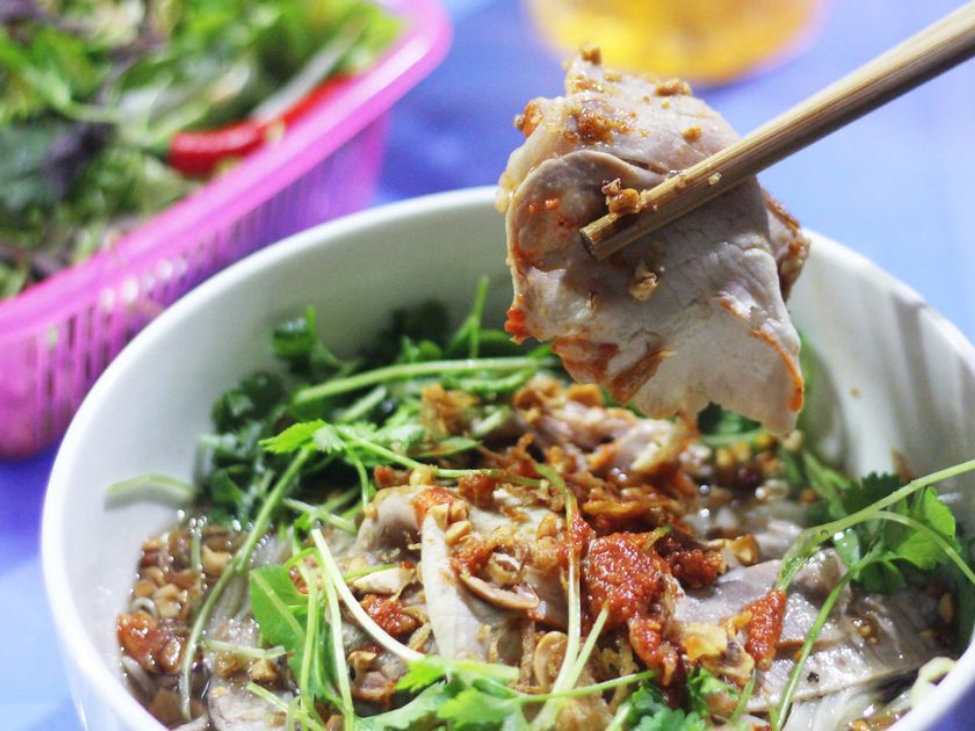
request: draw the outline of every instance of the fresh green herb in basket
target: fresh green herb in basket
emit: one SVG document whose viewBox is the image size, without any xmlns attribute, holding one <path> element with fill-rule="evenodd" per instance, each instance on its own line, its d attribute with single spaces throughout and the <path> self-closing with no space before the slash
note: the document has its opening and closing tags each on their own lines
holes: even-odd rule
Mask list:
<svg viewBox="0 0 975 731">
<path fill-rule="evenodd" d="M 78 262 L 191 191 L 200 175 L 207 175 L 279 135 L 308 108 L 307 94 L 323 81 L 362 70 L 397 35 L 398 22 L 369 0 L 13 0 L 0 4 L 0 242 L 0 298 L 12 296 L 66 266 Z M 293 93 L 274 108 L 260 107 L 284 87 Z M 312 96 L 317 99 L 329 92 L 326 86 Z M 259 118 L 247 119 L 258 109 Z"/>
</svg>

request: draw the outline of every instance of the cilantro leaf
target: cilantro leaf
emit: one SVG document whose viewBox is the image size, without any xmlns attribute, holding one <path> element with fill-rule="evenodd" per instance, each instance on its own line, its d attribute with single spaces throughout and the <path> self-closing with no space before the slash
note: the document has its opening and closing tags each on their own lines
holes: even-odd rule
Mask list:
<svg viewBox="0 0 975 731">
<path fill-rule="evenodd" d="M 225 392 L 216 402 L 212 411 L 212 419 L 217 429 L 222 432 L 232 431 L 244 426 L 250 421 L 259 420 L 267 416 L 273 408 L 284 401 L 286 394 L 283 382 L 278 376 L 262 371 L 253 374 L 245 378 L 236 386 Z"/>
<path fill-rule="evenodd" d="M 289 453 L 297 450 L 308 444 L 315 437 L 317 432 L 328 425 L 324 420 L 313 420 L 292 425 L 273 437 L 262 440 L 260 444 L 267 451 L 277 454 Z"/>
<path fill-rule="evenodd" d="M 250 590 L 252 613 L 257 622 L 262 638 L 267 644 L 284 647 L 288 653 L 288 663 L 296 679 L 300 676 L 306 650 L 306 627 L 311 627 L 313 623 L 309 621 L 309 595 L 298 592 L 291 579 L 288 569 L 280 565 L 259 567 L 250 573 Z M 334 668 L 329 660 L 333 655 L 331 649 L 330 632 L 318 630 L 312 639 L 312 653 L 308 685 L 302 687 L 302 692 L 316 699 L 333 696 L 330 679 L 336 672 L 347 672 L 346 668 Z M 316 610 L 314 627 L 328 627 L 322 616 L 324 607 L 319 606 Z"/>
<path fill-rule="evenodd" d="M 250 572 L 250 592 L 252 613 L 258 624 L 262 638 L 269 645 L 282 646 L 291 653 L 298 652 L 304 640 L 304 632 L 300 618 L 307 610 L 307 597 L 297 591 L 286 569 L 282 566 L 263 566 Z"/>
<path fill-rule="evenodd" d="M 472 660 L 451 660 L 435 655 L 427 655 L 422 658 L 409 663 L 408 671 L 399 681 L 396 690 L 415 691 L 448 677 L 452 681 L 459 681 L 464 687 L 486 682 L 498 685 L 515 680 L 518 676 L 518 670 L 509 666 Z"/>
<path fill-rule="evenodd" d="M 435 717 L 438 708 L 451 697 L 444 684 L 430 685 L 408 703 L 399 708 L 373 716 L 357 719 L 356 728 L 362 731 L 405 731 L 408 729 L 432 727 L 430 720 Z"/>
<path fill-rule="evenodd" d="M 854 579 L 865 587 L 871 593 L 890 594 L 902 590 L 906 585 L 907 581 L 903 573 L 890 555 L 882 555 L 862 569 L 857 571 Z"/>
<path fill-rule="evenodd" d="M 873 593 L 890 593 L 903 589 L 907 582 L 899 562 L 905 562 L 922 571 L 930 571 L 950 560 L 940 544 L 927 532 L 889 521 L 865 521 L 834 536 L 833 545 L 840 557 L 848 567 L 855 566 L 870 550 L 876 557 L 853 577 Z M 812 475 L 816 475 L 815 489 L 825 497 L 819 510 L 828 518 L 835 520 L 867 508 L 901 487 L 901 481 L 896 475 L 871 473 L 858 482 L 852 482 L 822 465 L 807 453 L 804 457 Z M 890 510 L 924 526 L 943 538 L 956 551 L 961 550 L 956 538 L 956 522 L 949 508 L 942 503 L 934 489 L 928 486 L 910 498 L 892 506 Z"/>
<path fill-rule="evenodd" d="M 363 356 L 369 367 L 388 364 L 396 361 L 405 355 L 419 357 L 419 353 L 414 350 L 420 348 L 415 344 L 421 341 L 428 341 L 437 346 L 441 346 L 445 343 L 448 326 L 448 316 L 444 305 L 434 301 L 427 301 L 414 308 L 397 310 L 393 312 L 390 325 L 378 335 L 372 344 L 363 350 Z"/>
<path fill-rule="evenodd" d="M 447 660 L 437 655 L 427 655 L 421 659 L 410 663 L 406 674 L 401 677 L 396 686 L 396 690 L 403 690 L 413 692 L 430 685 L 444 678 L 450 666 Z"/>
<path fill-rule="evenodd" d="M 891 542 L 890 551 L 900 559 L 907 561 L 922 571 L 929 571 L 948 560 L 943 550 L 930 536 L 922 532 L 900 527 L 897 538 Z M 929 487 L 916 494 L 908 509 L 908 515 L 928 527 L 947 540 L 955 549 L 961 551 L 956 539 L 956 521 L 949 508 L 942 503 L 934 489 Z"/>
<path fill-rule="evenodd" d="M 627 701 L 628 709 L 625 720 L 631 731 L 706 731 L 708 725 L 705 719 L 693 711 L 689 713 L 682 710 L 669 708 L 659 687 L 652 685 L 645 685 L 631 695 Z"/>
<path fill-rule="evenodd" d="M 956 600 L 956 611 L 953 619 L 954 639 L 954 646 L 959 653 L 964 652 L 969 646 L 975 624 L 975 586 L 964 575 L 956 565 L 952 565 L 941 567 L 939 574 L 951 588 Z M 966 557 L 972 554 L 970 548 L 961 555 Z"/>
<path fill-rule="evenodd" d="M 317 319 L 315 307 L 309 306 L 304 315 L 281 323 L 274 329 L 271 342 L 275 355 L 286 362 L 294 373 L 313 380 L 319 380 L 350 365 L 336 357 L 321 341 L 317 333 Z"/>
<path fill-rule="evenodd" d="M 903 484 L 898 476 L 888 473 L 878 473 L 874 472 L 869 474 L 858 483 L 843 478 L 848 487 L 843 492 L 841 496 L 845 514 L 850 514 L 865 508 L 899 488 Z"/>
<path fill-rule="evenodd" d="M 449 722 L 453 727 L 467 729 L 493 728 L 507 723 L 521 715 L 522 701 L 516 697 L 500 697 L 469 686 L 461 691 L 438 707 L 437 715 L 440 719 Z"/>
<path fill-rule="evenodd" d="M 855 490 L 855 483 L 840 472 L 827 466 L 814 455 L 811 450 L 806 449 L 790 468 L 798 472 L 799 487 L 811 487 L 820 499 L 810 507 L 810 522 L 817 523 L 839 518 L 850 512 L 844 501 L 848 498 L 850 491 Z M 779 450 L 781 454 L 788 454 L 784 448 Z"/>
<path fill-rule="evenodd" d="M 706 731 L 709 727 L 706 721 L 698 715 L 680 710 L 665 708 L 652 717 L 643 717 L 636 725 L 631 727 L 633 731 Z"/>
<path fill-rule="evenodd" d="M 723 681 L 703 667 L 695 667 L 688 676 L 687 685 L 688 697 L 691 711 L 706 719 L 710 713 L 708 698 L 714 695 L 725 695 L 737 700 L 738 690 Z"/>
</svg>

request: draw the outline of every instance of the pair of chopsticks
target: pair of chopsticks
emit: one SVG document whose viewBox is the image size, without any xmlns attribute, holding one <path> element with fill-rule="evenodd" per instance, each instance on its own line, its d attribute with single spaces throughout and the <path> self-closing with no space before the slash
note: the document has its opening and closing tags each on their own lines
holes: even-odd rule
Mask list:
<svg viewBox="0 0 975 731">
<path fill-rule="evenodd" d="M 975 2 L 971 2 L 777 117 L 735 143 L 642 193 L 639 211 L 629 214 L 608 214 L 580 229 L 580 236 L 593 258 L 601 260 L 636 240 L 684 215 L 728 191 L 753 175 L 975 55 Z"/>
</svg>

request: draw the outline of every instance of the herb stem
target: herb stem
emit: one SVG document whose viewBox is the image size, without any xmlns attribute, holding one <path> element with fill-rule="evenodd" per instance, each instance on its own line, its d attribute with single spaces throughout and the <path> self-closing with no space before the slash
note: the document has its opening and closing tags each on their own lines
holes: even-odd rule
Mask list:
<svg viewBox="0 0 975 731">
<path fill-rule="evenodd" d="M 431 468 L 434 472 L 435 476 L 446 479 L 456 479 L 475 474 L 481 474 L 515 483 L 537 488 L 541 481 L 514 474 L 498 469 L 451 469 L 441 468 L 434 464 L 424 463 L 398 453 L 381 445 L 363 438 L 356 434 L 353 430 L 343 427 L 337 428 L 343 439 L 393 463 L 412 469 L 422 468 Z"/>
<path fill-rule="evenodd" d="M 386 563 L 367 566 L 353 570 L 343 575 L 343 580 L 347 582 L 381 571 L 398 568 L 399 564 L 391 563 Z"/>
<path fill-rule="evenodd" d="M 606 728 L 605 731 L 622 731 L 631 710 L 631 705 L 628 700 L 619 706 L 610 723 Z"/>
<path fill-rule="evenodd" d="M 181 705 L 181 709 L 184 717 L 187 721 L 191 720 L 191 678 L 197 647 L 205 625 L 217 601 L 235 573 L 232 563 L 224 571 L 208 593 L 193 624 L 184 649 L 179 685 Z"/>
<path fill-rule="evenodd" d="M 335 379 L 299 390 L 294 397 L 294 404 L 301 405 L 337 395 L 391 381 L 450 373 L 480 371 L 484 370 L 505 372 L 529 368 L 538 369 L 543 367 L 557 365 L 552 358 L 543 359 L 520 357 L 471 358 L 460 360 L 446 360 L 399 364 L 382 367 L 343 378 Z"/>
<path fill-rule="evenodd" d="M 858 572 L 877 559 L 872 552 L 853 565 L 838 581 L 823 604 L 814 622 L 807 635 L 783 692 L 778 706 L 771 719 L 773 731 L 779 731 L 787 719 L 791 703 L 805 665 L 815 643 L 831 612 L 843 591 L 857 572 Z"/>
<path fill-rule="evenodd" d="M 310 686 L 311 665 L 315 659 L 315 648 L 318 638 L 318 619 L 319 615 L 318 604 L 318 571 L 313 573 L 303 564 L 299 564 L 298 568 L 307 588 L 307 615 L 301 665 L 299 675 L 299 689 L 306 692 L 301 692 L 301 705 L 306 710 L 314 702 L 307 690 Z"/>
<path fill-rule="evenodd" d="M 579 594 L 579 567 L 575 547 L 569 539 L 567 593 L 568 615 L 567 640 L 563 661 L 552 687 L 552 694 L 556 695 L 571 689 L 573 670 L 578 657 L 581 631 L 581 600 Z M 536 463 L 535 468 L 537 472 L 552 483 L 564 495 L 566 519 L 566 536 L 570 537 L 577 511 L 576 498 L 557 471 L 548 465 Z M 550 728 L 555 721 L 562 701 L 557 697 L 547 701 L 531 725 L 532 731 L 539 731 Z"/>
<path fill-rule="evenodd" d="M 201 519 L 195 519 L 190 521 L 190 535 L 191 539 L 190 562 L 193 571 L 197 573 L 197 587 L 199 588 L 204 572 L 202 564 L 202 523 Z"/>
<path fill-rule="evenodd" d="M 289 710 L 289 706 L 285 701 L 261 686 L 251 681 L 247 684 L 246 689 L 254 695 L 258 697 L 279 709 L 287 713 Z"/>
<path fill-rule="evenodd" d="M 324 509 L 325 506 L 314 506 L 298 500 L 286 499 L 282 502 L 287 507 L 298 512 L 304 513 L 314 520 L 320 520 L 352 535 L 356 535 L 356 528 L 354 523 L 348 519 L 330 512 Z"/>
<path fill-rule="evenodd" d="M 387 397 L 387 390 L 383 385 L 378 385 L 369 392 L 345 409 L 341 411 L 335 421 L 340 424 L 346 424 L 354 422 L 364 417 L 377 406 Z"/>
<path fill-rule="evenodd" d="M 768 432 L 764 428 L 760 428 L 750 431 L 732 434 L 700 434 L 700 441 L 705 445 L 711 448 L 730 447 L 737 443 L 744 442 L 753 443 L 759 437 Z"/>
<path fill-rule="evenodd" d="M 241 547 L 234 559 L 233 567 L 235 572 L 242 570 L 248 561 L 254 549 L 269 527 L 272 516 L 279 506 L 286 493 L 292 486 L 305 463 L 314 453 L 308 448 L 301 450 L 290 463 L 269 494 L 256 518 L 245 542 Z"/>
<path fill-rule="evenodd" d="M 113 483 L 106 489 L 105 498 L 107 507 L 116 507 L 138 501 L 152 501 L 175 507 L 181 507 L 191 504 L 198 495 L 198 490 L 194 485 L 164 474 L 150 473 Z"/>
<path fill-rule="evenodd" d="M 332 582 L 339 596 L 348 608 L 350 612 L 364 630 L 379 644 L 408 663 L 424 658 L 423 654 L 416 651 L 397 641 L 380 627 L 364 610 L 348 588 L 335 562 L 320 530 L 316 528 L 312 532 L 312 536 L 319 553 L 319 557 L 327 580 Z"/>
<path fill-rule="evenodd" d="M 333 583 L 326 578 L 325 585 L 325 592 L 327 607 L 329 614 L 329 625 L 333 655 L 333 664 L 342 701 L 343 731 L 350 731 L 354 729 L 356 717 L 353 703 L 345 653 L 342 626 L 342 617 L 337 595 Z"/>
<path fill-rule="evenodd" d="M 489 286 L 489 277 L 481 276 L 478 281 L 471 311 L 452 339 L 448 347 L 448 352 L 453 352 L 467 337 L 468 345 L 468 358 L 477 358 L 479 353 L 480 339 L 483 315 Z"/>
<path fill-rule="evenodd" d="M 184 648 L 179 681 L 181 708 L 184 717 L 187 721 L 191 720 L 191 677 L 198 645 L 205 627 L 216 603 L 232 579 L 245 568 L 256 545 L 267 530 L 272 515 L 297 476 L 304 464 L 312 454 L 311 450 L 303 449 L 294 458 L 269 495 L 255 521 L 247 538 L 233 559 L 210 590 L 198 614 L 195 618 Z"/>
<path fill-rule="evenodd" d="M 263 659 L 272 660 L 287 654 L 286 648 L 279 646 L 266 649 L 239 645 L 233 643 L 209 639 L 201 641 L 202 646 L 215 652 L 225 653 L 245 658 L 258 660 Z"/>
<path fill-rule="evenodd" d="M 728 724 L 733 727 L 737 724 L 742 715 L 746 712 L 748 704 L 752 696 L 757 676 L 757 670 L 754 670 L 751 674 L 741 693 L 737 704 L 729 720 Z"/>
<path fill-rule="evenodd" d="M 609 610 L 607 605 L 604 605 L 601 610 L 571 670 L 566 683 L 567 688 L 566 693 L 570 692 L 575 686 L 584 669 L 595 646 L 595 644 L 609 616 Z"/>
<path fill-rule="evenodd" d="M 349 458 L 353 465 L 358 477 L 360 485 L 361 503 L 363 509 L 367 506 L 372 496 L 375 492 L 369 478 L 364 465 L 358 454 L 352 449 L 347 452 Z"/>
<path fill-rule="evenodd" d="M 953 477 L 975 470 L 975 460 L 969 460 L 916 479 L 862 509 L 836 520 L 806 529 L 801 533 L 782 559 L 782 569 L 777 585 L 778 590 L 786 591 L 792 580 L 802 567 L 821 545 L 834 536 L 860 523 L 875 519 L 886 508 L 897 503 L 924 488 Z"/>
<path fill-rule="evenodd" d="M 532 695 L 524 694 L 525 702 L 538 702 L 553 699 L 561 699 L 581 697 L 586 697 L 622 686 L 651 679 L 655 676 L 655 671 L 649 670 L 623 676 L 607 681 L 582 687 L 578 687 L 556 693 L 555 692 L 544 694 Z"/>
</svg>

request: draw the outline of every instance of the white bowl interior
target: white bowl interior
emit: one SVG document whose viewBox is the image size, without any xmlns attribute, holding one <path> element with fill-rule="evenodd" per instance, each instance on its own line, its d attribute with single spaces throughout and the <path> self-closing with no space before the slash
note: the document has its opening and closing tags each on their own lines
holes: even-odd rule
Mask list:
<svg viewBox="0 0 975 731">
<path fill-rule="evenodd" d="M 46 580 L 77 703 L 92 728 L 160 729 L 121 685 L 113 624 L 130 588 L 141 541 L 173 520 L 173 510 L 146 503 L 106 511 L 103 498 L 105 487 L 116 480 L 151 471 L 191 477 L 197 436 L 209 428 L 209 408 L 218 395 L 243 375 L 272 364 L 267 336 L 274 324 L 314 303 L 326 342 L 340 353 L 350 353 L 385 324 L 391 310 L 433 298 L 447 302 L 456 321 L 467 309 L 477 277 L 487 272 L 493 284 L 488 309 L 499 320 L 511 297 L 505 264 L 503 219 L 492 208 L 493 190 L 485 188 L 425 198 L 363 213 L 295 236 L 234 266 L 191 293 L 139 335 L 98 382 L 75 419 L 63 443 L 52 474 L 44 517 L 43 546 Z M 975 349 L 912 291 L 861 257 L 815 234 L 813 253 L 789 306 L 813 348 L 816 362 L 810 416 L 821 448 L 855 473 L 892 468 L 892 450 L 898 448 L 918 475 L 975 456 L 975 421 L 968 412 L 975 399 Z M 956 700 L 975 670 L 971 652 L 920 713 L 912 714 L 903 727 L 922 728 Z M 952 506 L 971 536 L 975 525 L 975 501 L 960 483 L 946 487 Z"/>
</svg>

